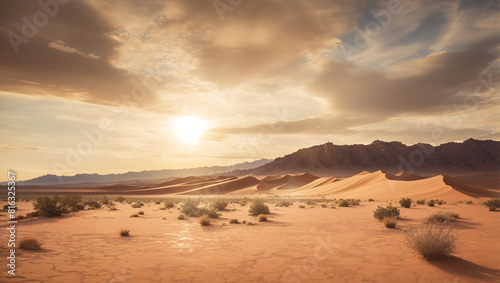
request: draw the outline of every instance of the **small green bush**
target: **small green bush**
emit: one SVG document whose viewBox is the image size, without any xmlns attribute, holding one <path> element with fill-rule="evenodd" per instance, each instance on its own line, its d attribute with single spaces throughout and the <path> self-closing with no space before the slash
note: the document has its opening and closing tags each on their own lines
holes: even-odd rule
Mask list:
<svg viewBox="0 0 500 283">
<path fill-rule="evenodd" d="M 500 208 L 500 199 L 491 199 L 483 203 L 490 211 L 494 211 L 498 208 Z"/>
<path fill-rule="evenodd" d="M 117 196 L 115 199 L 116 202 L 120 202 L 121 203 L 125 201 L 125 198 L 122 196 Z"/>
<path fill-rule="evenodd" d="M 378 206 L 376 210 L 375 210 L 373 214 L 376 219 L 381 220 L 382 220 L 387 217 L 398 217 L 400 214 L 400 212 L 398 208 L 390 205 L 385 207 Z"/>
<path fill-rule="evenodd" d="M 279 207 L 288 207 L 294 204 L 292 203 L 294 202 L 284 200 L 283 201 L 279 201 L 276 206 Z"/>
<path fill-rule="evenodd" d="M 402 198 L 399 202 L 400 206 L 406 208 L 410 208 L 412 203 L 412 202 L 411 198 Z"/>
<path fill-rule="evenodd" d="M 264 202 L 262 199 L 255 199 L 250 206 L 249 211 L 250 215 L 255 216 L 259 215 L 260 214 L 270 214 L 270 212 L 269 208 Z"/>
<path fill-rule="evenodd" d="M 54 195 L 53 199 L 47 196 L 43 197 L 38 197 L 33 204 L 34 209 L 41 215 L 47 217 L 56 217 L 68 212 L 69 206 L 64 200 L 63 198 Z"/>
<path fill-rule="evenodd" d="M 189 198 L 188 198 L 184 200 L 180 207 L 181 212 L 185 214 L 187 216 L 197 216 L 199 201 L 200 200 Z"/>
<path fill-rule="evenodd" d="M 225 210 L 228 204 L 229 203 L 225 200 L 221 199 L 215 199 L 211 204 L 211 208 L 218 211 L 222 211 Z"/>
<path fill-rule="evenodd" d="M 167 200 L 166 202 L 165 200 L 164 207 L 167 209 L 169 209 L 174 207 L 175 205 L 173 201 L 169 200 Z"/>
<path fill-rule="evenodd" d="M 338 202 L 338 206 L 341 207 L 349 207 L 351 204 L 352 203 L 348 200 L 344 199 L 340 199 Z"/>
<path fill-rule="evenodd" d="M 427 200 L 427 205 L 431 207 L 434 207 L 435 205 L 435 200 L 429 200 L 428 202 Z"/>
<path fill-rule="evenodd" d="M 425 205 L 426 201 L 425 199 L 419 199 L 421 200 L 417 200 L 416 203 L 420 205 Z"/>
<path fill-rule="evenodd" d="M 102 201 L 101 199 L 101 204 L 104 205 L 108 205 L 110 201 L 109 200 L 106 196 L 103 196 Z"/>
</svg>

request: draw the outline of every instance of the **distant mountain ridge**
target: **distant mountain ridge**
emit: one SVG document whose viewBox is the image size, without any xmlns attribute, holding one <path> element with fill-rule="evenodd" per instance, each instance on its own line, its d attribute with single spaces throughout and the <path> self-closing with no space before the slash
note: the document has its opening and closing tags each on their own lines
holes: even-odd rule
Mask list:
<svg viewBox="0 0 500 283">
<path fill-rule="evenodd" d="M 414 172 L 462 172 L 483 170 L 488 171 L 500 171 L 500 141 L 469 139 L 461 143 L 450 142 L 436 146 L 422 143 L 408 146 L 400 142 L 385 142 L 377 140 L 368 145 L 357 144 L 353 145 L 336 145 L 329 143 L 302 149 L 273 161 L 257 168 L 235 172 L 239 175 L 251 174 L 258 175 L 278 174 L 308 172 L 312 173 L 327 172 L 335 176 L 337 172 L 370 171 L 383 170 L 396 173 L 401 171 Z"/>
<path fill-rule="evenodd" d="M 62 184 L 91 183 L 120 182 L 134 180 L 163 179 L 173 177 L 201 176 L 206 175 L 221 174 L 236 170 L 245 170 L 258 167 L 272 161 L 271 159 L 261 159 L 253 162 L 247 162 L 226 166 L 221 166 L 203 167 L 187 169 L 173 169 L 155 170 L 136 172 L 131 172 L 120 174 L 108 174 L 104 175 L 96 174 L 79 174 L 72 176 L 58 176 L 49 174 L 25 181 L 19 181 L 18 184 L 25 185 L 39 185 Z"/>
</svg>

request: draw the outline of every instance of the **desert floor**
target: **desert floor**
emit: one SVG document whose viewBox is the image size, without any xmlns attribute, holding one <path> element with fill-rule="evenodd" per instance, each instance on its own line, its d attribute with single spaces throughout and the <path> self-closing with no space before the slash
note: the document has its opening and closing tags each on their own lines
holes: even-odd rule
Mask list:
<svg viewBox="0 0 500 283">
<path fill-rule="evenodd" d="M 387 202 L 362 202 L 359 206 L 343 208 L 317 205 L 300 208 L 297 203 L 289 207 L 277 207 L 270 203 L 271 213 L 268 222 L 257 222 L 255 218 L 248 215 L 248 206 L 232 203 L 211 226 L 201 227 L 196 218 L 178 220 L 178 207 L 168 210 L 158 210 L 163 204 L 148 203 L 142 208 L 132 208 L 130 204 L 117 204 L 117 212 L 104 209 L 75 212 L 58 218 L 37 217 L 20 220 L 17 225 L 17 240 L 32 235 L 43 242 L 43 251 L 35 252 L 16 249 L 16 277 L 8 277 L 6 264 L 2 264 L 0 282 L 374 282 L 500 282 L 500 212 L 491 212 L 483 205 L 449 204 L 433 207 L 418 205 L 409 209 L 401 208 L 401 219 L 395 229 L 387 229 L 371 215 L 377 205 L 386 205 Z M 418 257 L 404 244 L 404 230 L 416 225 L 421 225 L 422 218 L 439 211 L 455 211 L 462 217 L 453 224 L 458 233 L 458 248 L 454 258 L 429 262 Z M 8 234 L 2 231 L 1 257 L 6 263 Z M 32 210 L 32 202 L 18 202 L 19 214 L 25 214 Z M 257 225 L 228 224 L 230 218 L 253 222 Z M 0 229 L 6 231 L 6 211 L 2 211 Z M 130 237 L 120 237 L 119 232 L 123 228 L 130 229 Z M 142 210 L 144 215 L 134 219 L 129 216 Z"/>
</svg>

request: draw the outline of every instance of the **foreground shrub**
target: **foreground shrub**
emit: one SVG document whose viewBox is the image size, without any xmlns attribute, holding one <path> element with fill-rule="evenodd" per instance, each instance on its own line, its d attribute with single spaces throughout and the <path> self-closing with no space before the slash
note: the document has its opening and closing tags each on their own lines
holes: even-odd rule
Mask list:
<svg viewBox="0 0 500 283">
<path fill-rule="evenodd" d="M 338 203 L 338 206 L 341 207 L 349 207 L 351 204 L 352 203 L 348 200 L 342 199 L 340 199 Z"/>
<path fill-rule="evenodd" d="M 186 215 L 187 216 L 197 216 L 199 201 L 199 200 L 189 198 L 185 200 L 184 200 L 180 207 L 180 211 Z"/>
<path fill-rule="evenodd" d="M 89 208 L 100 209 L 102 206 L 98 201 L 94 200 L 86 200 L 88 201 L 84 201 L 83 204 L 88 206 Z"/>
<path fill-rule="evenodd" d="M 293 202 L 284 200 L 279 202 L 278 202 L 276 206 L 281 207 L 290 207 L 288 206 L 293 205 Z"/>
<path fill-rule="evenodd" d="M 120 236 L 125 237 L 125 236 L 129 236 L 130 234 L 129 235 L 130 230 L 128 229 L 121 229 L 120 232 Z"/>
<path fill-rule="evenodd" d="M 268 220 L 267 216 L 266 216 L 262 214 L 258 216 L 258 221 L 261 222 L 267 222 Z"/>
<path fill-rule="evenodd" d="M 424 219 L 424 223 L 429 224 L 445 224 L 450 222 L 454 220 L 459 218 L 459 216 L 457 213 L 451 212 L 447 212 L 445 213 L 436 213 L 431 215 Z"/>
<path fill-rule="evenodd" d="M 417 200 L 416 203 L 417 204 L 421 205 L 425 205 L 426 201 L 425 199 L 419 199 L 421 200 Z"/>
<path fill-rule="evenodd" d="M 406 208 L 410 208 L 412 203 L 412 202 L 411 198 L 402 198 L 399 202 L 400 206 Z"/>
<path fill-rule="evenodd" d="M 449 257 L 456 249 L 456 234 L 450 227 L 443 225 L 425 225 L 422 227 L 413 229 L 406 232 L 405 236 L 407 244 L 411 249 L 424 258 L 428 260 L 440 259 L 442 258 Z"/>
<path fill-rule="evenodd" d="M 221 211 L 227 208 L 228 202 L 226 200 L 220 199 L 215 199 L 211 204 L 211 208 L 218 211 Z"/>
<path fill-rule="evenodd" d="M 21 240 L 18 246 L 20 249 L 27 250 L 41 250 L 41 248 L 42 244 L 35 238 L 30 237 Z"/>
<path fill-rule="evenodd" d="M 252 216 L 256 216 L 260 214 L 270 214 L 270 212 L 269 208 L 264 202 L 262 199 L 255 199 L 250 206 L 249 211 L 249 212 Z"/>
<path fill-rule="evenodd" d="M 206 226 L 210 225 L 211 221 L 210 217 L 207 215 L 202 215 L 199 219 L 199 221 L 200 225 L 205 226 Z"/>
<path fill-rule="evenodd" d="M 373 214 L 376 219 L 381 220 L 382 220 L 387 217 L 398 217 L 400 214 L 400 212 L 398 208 L 390 205 L 385 207 L 382 207 L 378 206 L 376 210 L 375 210 Z"/>
<path fill-rule="evenodd" d="M 56 195 L 52 198 L 47 196 L 43 197 L 38 197 L 33 204 L 34 209 L 41 215 L 47 217 L 56 217 L 68 212 L 69 206 L 64 200 L 64 199 Z"/>
<path fill-rule="evenodd" d="M 483 203 L 490 211 L 494 211 L 498 208 L 500 208 L 500 199 L 491 199 Z"/>
<path fill-rule="evenodd" d="M 125 201 L 125 198 L 122 196 L 117 196 L 115 199 L 116 202 L 120 202 L 121 203 Z"/>
<path fill-rule="evenodd" d="M 387 216 L 389 217 L 384 217 L 382 221 L 383 221 L 385 227 L 388 228 L 392 228 L 396 227 L 397 221 L 397 217 L 395 216 Z"/>
<path fill-rule="evenodd" d="M 175 205 L 173 201 L 169 200 L 167 201 L 165 201 L 164 206 L 166 209 L 169 209 L 174 207 Z"/>
<path fill-rule="evenodd" d="M 85 209 L 82 203 L 82 196 L 78 195 L 67 195 L 69 196 L 65 196 L 62 201 L 73 211 L 77 211 Z"/>
</svg>

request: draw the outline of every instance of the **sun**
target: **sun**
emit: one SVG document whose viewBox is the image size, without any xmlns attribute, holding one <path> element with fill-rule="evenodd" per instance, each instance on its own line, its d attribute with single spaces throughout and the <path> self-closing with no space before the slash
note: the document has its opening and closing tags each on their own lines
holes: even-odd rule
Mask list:
<svg viewBox="0 0 500 283">
<path fill-rule="evenodd" d="M 194 144 L 202 136 L 204 132 L 207 128 L 207 124 L 205 120 L 195 116 L 186 116 L 184 117 L 180 117 L 176 118 L 175 123 L 175 128 L 180 139 L 185 142 L 189 144 Z"/>
</svg>

